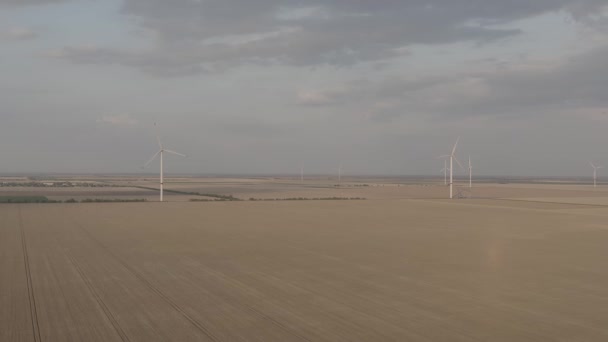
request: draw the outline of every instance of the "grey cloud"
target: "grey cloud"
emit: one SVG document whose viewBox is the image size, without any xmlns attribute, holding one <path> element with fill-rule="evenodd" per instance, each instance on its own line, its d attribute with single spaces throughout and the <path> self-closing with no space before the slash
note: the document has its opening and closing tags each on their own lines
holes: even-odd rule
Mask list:
<svg viewBox="0 0 608 342">
<path fill-rule="evenodd" d="M 74 47 L 70 46 L 45 52 L 45 56 L 56 58 L 65 58 L 75 63 L 88 64 L 111 64 L 119 58 L 128 63 L 127 54 L 122 53 L 111 49 L 101 48 L 93 46 L 78 46 Z"/>
<path fill-rule="evenodd" d="M 297 95 L 297 104 L 307 106 L 318 106 L 342 104 L 355 96 L 365 89 L 363 88 L 346 84 L 348 85 L 331 89 L 321 90 L 302 90 Z"/>
<path fill-rule="evenodd" d="M 121 115 L 105 115 L 97 119 L 96 123 L 100 124 L 104 124 L 116 126 L 124 126 L 137 125 L 139 122 L 128 114 L 123 114 Z"/>
<path fill-rule="evenodd" d="M 444 117 L 461 118 L 467 116 L 520 116 L 535 113 L 539 115 L 567 111 L 579 113 L 580 109 L 599 108 L 608 108 L 608 99 L 605 95 L 608 91 L 608 46 L 604 46 L 571 58 L 557 65 L 517 65 L 490 71 L 479 68 L 452 74 L 424 77 L 415 79 L 395 77 L 378 82 L 360 81 L 325 89 L 302 90 L 297 96 L 300 104 L 355 106 L 367 110 L 372 120 L 383 121 L 390 120 L 413 112 Z"/>
<path fill-rule="evenodd" d="M 29 40 L 34 39 L 38 37 L 38 33 L 37 33 L 30 29 L 26 28 L 16 27 L 6 29 L 4 30 L 0 30 L 0 40 L 18 41 Z"/>
<path fill-rule="evenodd" d="M 486 43 L 518 34 L 517 29 L 498 29 L 490 24 L 502 24 L 552 11 L 565 10 L 576 14 L 577 18 L 583 18 L 605 5 L 603 0 L 520 0 L 510 1 L 488 0 L 324 0 L 305 1 L 301 0 L 238 0 L 234 1 L 216 0 L 197 1 L 189 0 L 125 0 L 123 13 L 134 18 L 135 23 L 152 33 L 156 40 L 156 46 L 148 50 L 121 50 L 110 48 L 85 49 L 68 47 L 58 56 L 76 63 L 97 64 L 118 64 L 138 68 L 147 72 L 163 76 L 177 76 L 221 70 L 245 63 L 282 64 L 308 66 L 324 64 L 342 66 L 368 61 L 380 61 L 403 55 L 405 48 L 414 44 L 440 44 L 467 41 Z"/>
<path fill-rule="evenodd" d="M 297 103 L 301 105 L 345 105 L 352 102 L 359 103 L 367 103 L 377 101 L 381 104 L 380 107 L 388 107 L 387 101 L 393 102 L 400 99 L 403 100 L 407 97 L 413 94 L 440 86 L 457 82 L 466 76 L 460 74 L 455 75 L 444 75 L 436 76 L 428 75 L 423 77 L 413 78 L 404 78 L 394 77 L 388 78 L 379 82 L 374 82 L 363 79 L 354 80 L 341 85 L 326 89 L 303 89 L 297 95 Z"/>
<path fill-rule="evenodd" d="M 70 0 L 0 0 L 0 7 L 16 7 L 31 6 L 40 5 L 53 4 L 65 2 Z"/>
<path fill-rule="evenodd" d="M 283 131 L 279 125 L 268 123 L 261 121 L 243 118 L 243 119 L 237 121 L 225 122 L 218 125 L 221 130 L 225 132 L 240 136 L 244 136 L 258 138 L 270 138 L 282 134 Z"/>
<path fill-rule="evenodd" d="M 509 72 L 502 72 L 486 77 L 484 82 L 487 89 L 487 94 L 466 104 L 475 109 L 490 109 L 494 107 L 498 113 L 507 113 L 525 108 L 534 109 L 556 110 L 562 108 L 569 109 L 588 106 L 608 106 L 608 99 L 605 95 L 608 91 L 608 47 L 605 46 L 575 57 L 558 66 L 546 68 L 517 70 Z"/>
</svg>

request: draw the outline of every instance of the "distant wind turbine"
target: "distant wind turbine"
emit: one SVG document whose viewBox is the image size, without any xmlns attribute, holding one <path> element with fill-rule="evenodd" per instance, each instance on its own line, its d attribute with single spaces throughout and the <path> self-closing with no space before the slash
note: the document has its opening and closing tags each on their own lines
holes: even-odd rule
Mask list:
<svg viewBox="0 0 608 342">
<path fill-rule="evenodd" d="M 163 202 L 164 178 L 163 157 L 164 152 L 177 155 L 179 156 L 186 157 L 186 155 L 170 150 L 164 148 L 159 137 L 158 132 L 156 132 L 157 141 L 160 149 L 143 167 L 144 168 L 148 167 L 150 163 L 156 159 L 156 157 L 160 155 L 160 202 Z M 156 122 L 154 125 L 156 126 Z"/>
<path fill-rule="evenodd" d="M 601 166 L 597 166 L 590 162 L 589 164 L 592 166 L 593 170 L 593 176 L 594 188 L 596 187 L 597 171 L 597 170 L 605 167 Z"/>
<path fill-rule="evenodd" d="M 342 163 L 340 163 L 338 170 L 338 180 L 339 184 L 341 182 L 342 170 Z"/>
<path fill-rule="evenodd" d="M 449 158 L 450 164 L 449 168 L 450 174 L 450 180 L 449 184 L 450 190 L 449 198 L 452 199 L 453 197 L 453 162 L 456 161 L 460 167 L 464 170 L 464 168 L 455 155 L 459 140 L 459 137 L 458 137 L 450 155 L 445 155 L 438 158 Z"/>
<path fill-rule="evenodd" d="M 304 169 L 303 164 L 301 164 L 300 177 L 301 182 L 305 181 L 304 180 Z"/>
<path fill-rule="evenodd" d="M 473 166 L 472 168 L 471 158 L 469 154 L 469 168 L 468 166 L 469 174 L 469 188 L 472 188 L 472 172 Z"/>
<path fill-rule="evenodd" d="M 444 173 L 444 185 L 447 185 L 447 173 L 449 169 L 448 170 L 447 164 L 447 160 L 448 159 L 444 160 L 444 168 L 440 171 Z"/>
</svg>

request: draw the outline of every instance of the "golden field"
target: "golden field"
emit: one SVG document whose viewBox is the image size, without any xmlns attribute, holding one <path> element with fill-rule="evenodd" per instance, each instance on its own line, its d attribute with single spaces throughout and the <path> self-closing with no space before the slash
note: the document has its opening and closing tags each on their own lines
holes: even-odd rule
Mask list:
<svg viewBox="0 0 608 342">
<path fill-rule="evenodd" d="M 581 185 L 510 185 L 486 184 L 473 188 L 472 199 L 446 200 L 446 188 L 437 184 L 370 183 L 370 187 L 355 187 L 346 182 L 336 189 L 333 181 L 294 181 L 216 180 L 167 184 L 167 188 L 259 198 L 320 197 L 366 197 L 359 201 L 248 201 L 191 203 L 180 201 L 161 203 L 0 204 L 0 341 L 573 341 L 608 341 L 608 270 L 604 263 L 608 256 L 608 191 Z"/>
</svg>

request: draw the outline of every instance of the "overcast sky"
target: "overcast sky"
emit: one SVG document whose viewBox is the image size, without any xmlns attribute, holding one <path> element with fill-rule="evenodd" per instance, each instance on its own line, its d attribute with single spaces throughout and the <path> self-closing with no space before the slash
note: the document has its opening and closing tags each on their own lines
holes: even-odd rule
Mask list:
<svg viewBox="0 0 608 342">
<path fill-rule="evenodd" d="M 444 163 L 435 157 L 448 153 L 457 136 L 462 136 L 457 156 L 464 161 L 471 155 L 476 173 L 485 175 L 590 176 L 589 160 L 608 165 L 608 7 L 605 0 L 125 0 L 0 0 L 0 173 L 27 172 L 66 172 L 81 173 L 136 172 L 157 150 L 154 121 L 167 148 L 188 154 L 188 159 L 168 157 L 166 171 L 178 173 L 299 173 L 301 163 L 308 173 L 334 173 L 342 162 L 344 174 L 439 175 Z"/>
</svg>

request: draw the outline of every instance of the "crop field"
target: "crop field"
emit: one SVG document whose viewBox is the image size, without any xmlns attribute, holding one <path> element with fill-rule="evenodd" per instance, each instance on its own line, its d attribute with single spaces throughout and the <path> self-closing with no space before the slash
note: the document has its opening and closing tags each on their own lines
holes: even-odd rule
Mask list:
<svg viewBox="0 0 608 342">
<path fill-rule="evenodd" d="M 171 179 L 166 182 L 166 189 L 183 192 L 211 193 L 221 195 L 231 195 L 241 199 L 275 199 L 300 197 L 307 198 L 332 197 L 354 197 L 372 199 L 404 199 L 445 198 L 448 190 L 442 181 L 428 181 L 420 180 L 416 182 L 409 180 L 389 179 L 355 178 L 339 182 L 335 179 L 321 178 L 311 178 L 303 181 L 287 178 L 234 179 L 222 178 L 191 178 L 189 179 Z M 600 187 L 596 189 L 588 185 L 536 184 L 506 184 L 487 183 L 475 184 L 472 189 L 468 189 L 468 182 L 460 181 L 455 183 L 455 194 L 459 192 L 465 192 L 473 198 L 532 198 L 536 197 L 549 198 L 601 197 L 608 198 L 608 187 Z M 146 181 L 130 181 L 128 185 L 158 188 L 157 181 L 148 180 Z"/>
<path fill-rule="evenodd" d="M 608 299 L 608 209 L 598 201 L 570 203 L 561 199 L 556 196 L 541 194 L 532 200 L 510 199 L 441 200 L 437 199 L 382 199 L 362 201 L 316 201 L 187 203 L 0 204 L 0 341 L 574 341 L 608 341 Z"/>
<path fill-rule="evenodd" d="M 447 188 L 443 183 L 443 179 L 345 177 L 340 183 L 335 177 L 309 177 L 303 181 L 289 177 L 225 178 L 211 177 L 169 177 L 165 179 L 165 196 L 167 201 L 178 202 L 187 202 L 194 199 L 211 200 L 223 197 L 232 197 L 242 200 L 270 200 L 296 198 L 363 198 L 372 200 L 385 199 L 441 199 L 447 196 Z M 159 181 L 157 177 L 121 176 L 119 177 L 63 177 L 39 181 L 60 184 L 64 182 L 72 185 L 68 187 L 46 187 L 19 186 L 20 182 L 16 180 L 11 181 L 11 186 L 0 186 L 0 196 L 44 196 L 53 201 L 97 199 L 106 200 L 121 200 L 144 199 L 148 201 L 158 201 Z M 591 200 L 608 198 L 608 187 L 602 186 L 595 189 L 587 184 L 544 184 L 540 182 L 535 184 L 499 184 L 486 181 L 475 185 L 472 189 L 468 189 L 468 182 L 461 179 L 455 182 L 455 195 L 462 194 L 467 197 L 488 199 L 503 198 L 521 199 L 534 198 L 548 199 L 553 198 L 586 198 Z M 32 183 L 26 179 L 23 184 Z M 86 186 L 92 184 L 99 187 Z"/>
</svg>

